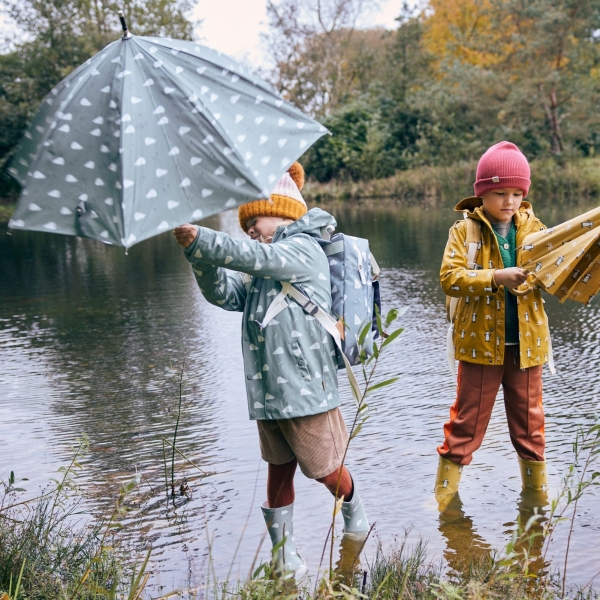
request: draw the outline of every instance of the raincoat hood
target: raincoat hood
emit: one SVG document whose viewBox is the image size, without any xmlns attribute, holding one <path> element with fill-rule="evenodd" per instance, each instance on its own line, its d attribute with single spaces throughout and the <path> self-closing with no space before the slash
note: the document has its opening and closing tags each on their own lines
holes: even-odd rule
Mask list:
<svg viewBox="0 0 600 600">
<path fill-rule="evenodd" d="M 330 227 L 336 228 L 337 223 L 334 217 L 325 211 L 319 208 L 312 208 L 303 216 L 299 219 L 286 226 L 282 226 L 277 229 L 273 238 L 273 242 L 277 241 L 284 232 L 287 236 L 291 236 L 299 234 L 304 234 L 309 235 L 318 239 L 323 238 L 323 233 Z"/>
</svg>

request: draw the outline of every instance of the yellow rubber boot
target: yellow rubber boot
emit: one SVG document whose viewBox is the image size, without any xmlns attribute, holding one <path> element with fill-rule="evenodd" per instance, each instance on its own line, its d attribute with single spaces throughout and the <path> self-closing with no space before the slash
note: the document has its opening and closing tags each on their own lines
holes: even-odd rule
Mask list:
<svg viewBox="0 0 600 600">
<path fill-rule="evenodd" d="M 438 508 L 440 512 L 445 511 L 448 505 L 458 490 L 459 484 L 461 477 L 463 466 L 453 462 L 441 456 L 440 455 L 435 484 L 435 496 L 438 503 Z"/>
<path fill-rule="evenodd" d="M 547 492 L 547 484 L 546 461 L 532 461 L 523 459 L 519 457 L 519 461 L 523 487 L 524 490 L 529 490 L 543 492 Z"/>
</svg>

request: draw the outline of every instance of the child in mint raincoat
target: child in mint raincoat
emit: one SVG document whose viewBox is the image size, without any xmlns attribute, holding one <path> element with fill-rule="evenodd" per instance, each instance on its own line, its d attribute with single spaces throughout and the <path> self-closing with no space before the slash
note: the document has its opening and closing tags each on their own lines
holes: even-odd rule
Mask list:
<svg viewBox="0 0 600 600">
<path fill-rule="evenodd" d="M 298 283 L 326 312 L 331 312 L 331 293 L 328 260 L 317 239 L 324 228 L 335 228 L 336 222 L 332 216 L 316 207 L 308 211 L 300 192 L 304 181 L 304 171 L 299 163 L 294 163 L 278 182 L 269 200 L 255 200 L 239 207 L 239 223 L 251 239 L 238 240 L 213 230 L 188 224 L 177 228 L 174 233 L 192 267 L 202 294 L 209 302 L 226 310 L 243 312 L 242 345 L 249 415 L 257 423 L 262 457 L 268 464 L 267 500 L 261 508 L 274 546 L 285 539 L 276 557 L 277 569 L 301 574 L 307 567 L 297 552 L 293 538 L 294 474 L 298 464 L 305 475 L 322 483 L 334 494 L 345 499 L 342 505 L 345 535 L 363 538 L 369 528 L 364 509 L 349 472 L 342 462 L 348 439 L 348 433 L 340 411 L 334 341 L 317 320 L 289 297 L 284 298 L 288 306 L 262 328 L 262 322 L 271 304 L 281 291 L 281 282 Z"/>
</svg>

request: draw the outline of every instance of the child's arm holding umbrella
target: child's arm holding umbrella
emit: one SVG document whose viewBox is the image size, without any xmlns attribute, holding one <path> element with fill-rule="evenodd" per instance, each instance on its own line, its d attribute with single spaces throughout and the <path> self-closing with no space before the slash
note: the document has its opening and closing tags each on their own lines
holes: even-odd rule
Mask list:
<svg viewBox="0 0 600 600">
<path fill-rule="evenodd" d="M 454 297 L 471 296 L 483 296 L 492 291 L 496 291 L 501 284 L 510 289 L 518 287 L 526 281 L 528 273 L 525 269 L 517 267 L 502 269 L 469 269 L 467 257 L 465 253 L 466 226 L 464 221 L 459 221 L 455 226 L 451 228 L 441 268 L 440 279 L 445 295 Z"/>
<path fill-rule="evenodd" d="M 175 229 L 174 234 L 177 242 L 185 251 L 186 258 L 191 262 L 196 281 L 203 295 L 208 302 L 226 310 L 242 312 L 245 305 L 247 292 L 244 280 L 240 274 L 229 271 L 204 262 L 192 256 L 188 252 L 197 236 L 199 228 L 195 225 L 185 224 Z"/>
<path fill-rule="evenodd" d="M 313 245 L 318 244 L 310 236 L 298 235 L 288 238 L 282 237 L 278 239 L 277 243 L 267 244 L 251 239 L 235 239 L 223 233 L 207 228 L 187 224 L 175 229 L 174 233 L 179 244 L 185 248 L 186 257 L 192 264 L 197 263 L 230 269 L 248 274 L 254 277 L 269 278 L 282 282 L 303 283 L 313 278 L 317 269 L 327 269 L 326 261 L 317 264 L 314 256 L 321 257 L 321 253 L 315 253 Z"/>
</svg>

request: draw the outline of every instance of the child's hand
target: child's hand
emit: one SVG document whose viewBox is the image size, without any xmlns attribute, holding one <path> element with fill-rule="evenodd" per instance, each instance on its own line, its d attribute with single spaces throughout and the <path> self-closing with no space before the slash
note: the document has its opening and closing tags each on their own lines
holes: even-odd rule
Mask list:
<svg viewBox="0 0 600 600">
<path fill-rule="evenodd" d="M 494 271 L 494 279 L 497 285 L 503 285 L 508 288 L 517 288 L 527 280 L 528 272 L 524 269 L 517 267 L 511 267 L 513 268 L 499 269 Z"/>
<path fill-rule="evenodd" d="M 185 224 L 174 229 L 174 235 L 178 244 L 185 249 L 189 247 L 195 240 L 197 236 L 198 232 L 198 226 L 190 224 Z"/>
</svg>

